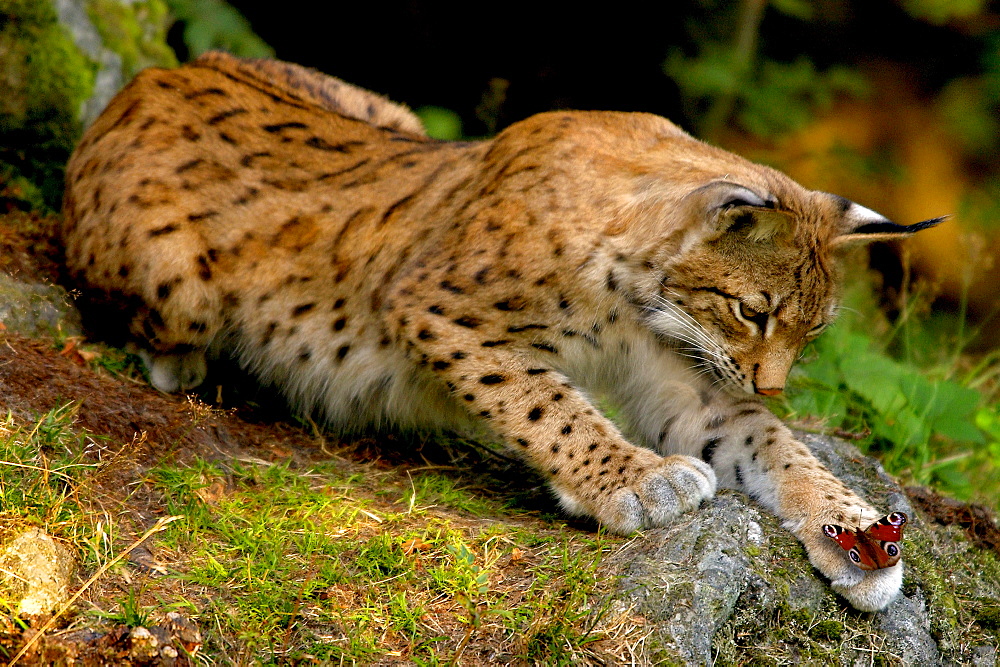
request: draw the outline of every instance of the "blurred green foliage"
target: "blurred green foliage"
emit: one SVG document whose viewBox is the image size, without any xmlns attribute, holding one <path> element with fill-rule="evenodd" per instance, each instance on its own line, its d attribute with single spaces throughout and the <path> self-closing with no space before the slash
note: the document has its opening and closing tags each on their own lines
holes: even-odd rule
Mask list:
<svg viewBox="0 0 1000 667">
<path fill-rule="evenodd" d="M 433 138 L 443 140 L 457 140 L 463 137 L 461 117 L 452 110 L 436 106 L 425 106 L 415 110 L 415 114 L 419 117 L 428 135 Z"/>
<path fill-rule="evenodd" d="M 189 57 L 193 58 L 209 50 L 220 49 L 242 57 L 261 58 L 273 57 L 274 53 L 273 49 L 254 33 L 249 23 L 243 15 L 224 0 L 166 0 L 176 19 L 183 24 L 183 38 Z"/>
<path fill-rule="evenodd" d="M 903 0 L 902 5 L 910 15 L 941 26 L 954 19 L 966 19 L 975 17 L 982 14 L 987 8 L 988 2 L 984 0 Z"/>
<path fill-rule="evenodd" d="M 848 325 L 834 328 L 815 343 L 815 360 L 802 366 L 798 383 L 801 391 L 792 391 L 788 403 L 797 414 L 823 416 L 825 427 L 869 434 L 865 443 L 884 452 L 886 466 L 897 473 L 910 468 L 913 480 L 926 484 L 932 482 L 933 468 L 928 467 L 934 458 L 930 443 L 933 438 L 944 438 L 976 445 L 985 443 L 984 436 L 973 423 L 981 398 L 979 392 L 952 380 L 935 378 L 916 366 L 896 360 L 877 347 L 870 337 L 854 331 Z"/>
<path fill-rule="evenodd" d="M 769 139 L 805 126 L 817 113 L 828 109 L 836 96 L 865 97 L 871 86 L 856 62 L 843 62 L 817 66 L 810 50 L 798 51 L 790 59 L 784 46 L 789 28 L 835 26 L 858 11 L 861 0 L 826 0 L 820 3 L 803 0 L 697 0 L 685 15 L 689 44 L 670 47 L 663 69 L 678 87 L 685 106 L 685 114 L 700 136 L 712 139 L 732 123 L 759 137 Z M 959 139 L 970 156 L 992 157 L 1000 144 L 1000 32 L 988 27 L 997 21 L 986 0 L 904 0 L 899 4 L 910 18 L 936 26 L 943 37 L 961 34 L 960 54 L 940 53 L 940 62 L 954 62 L 952 75 L 930 90 L 950 131 Z M 870 67 L 882 55 L 859 41 L 858 48 Z M 964 62 L 964 52 L 981 53 L 977 68 L 969 71 Z M 893 39 L 891 26 L 885 26 L 887 44 Z M 929 42 L 927 49 L 932 54 L 937 46 Z"/>
<path fill-rule="evenodd" d="M 735 120 L 745 130 L 760 137 L 771 138 L 805 126 L 817 111 L 829 109 L 836 95 L 863 96 L 868 88 L 864 76 L 849 68 L 836 65 L 821 73 L 807 57 L 800 57 L 789 64 L 766 59 L 751 73 L 732 50 L 721 44 L 708 44 L 697 57 L 687 57 L 679 50 L 673 50 L 666 61 L 665 71 L 678 84 L 689 105 L 689 113 L 702 116 L 698 129 L 702 136 L 716 135 L 727 118 L 712 113 L 713 103 L 735 107 Z"/>
<path fill-rule="evenodd" d="M 962 347 L 970 338 L 961 321 L 951 317 L 938 329 L 915 323 L 916 331 L 904 332 L 912 323 L 891 324 L 877 308 L 869 283 L 859 279 L 846 294 L 843 314 L 838 322 L 812 344 L 791 375 L 789 393 L 774 405 L 785 416 L 829 431 L 854 435 L 863 451 L 878 453 L 888 471 L 909 483 L 933 485 L 963 499 L 976 498 L 1000 505 L 1000 410 L 992 393 L 981 391 L 998 371 L 997 359 L 990 357 L 969 370 L 962 365 Z"/>
</svg>

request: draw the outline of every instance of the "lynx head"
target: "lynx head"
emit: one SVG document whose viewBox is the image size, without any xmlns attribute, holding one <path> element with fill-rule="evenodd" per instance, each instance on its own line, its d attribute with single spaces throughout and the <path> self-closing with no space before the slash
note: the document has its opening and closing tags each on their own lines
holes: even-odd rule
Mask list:
<svg viewBox="0 0 1000 667">
<path fill-rule="evenodd" d="M 836 195 L 806 190 L 775 171 L 759 168 L 743 183 L 722 173 L 683 195 L 675 210 L 688 221 L 672 255 L 655 268 L 660 272 L 655 299 L 647 300 L 647 325 L 683 353 L 693 357 L 726 388 L 764 395 L 777 395 L 783 390 L 788 372 L 806 343 L 820 334 L 835 319 L 838 291 L 838 258 L 843 248 L 876 240 L 902 238 L 941 222 L 941 217 L 909 226 L 897 225 L 877 213 Z"/>
</svg>

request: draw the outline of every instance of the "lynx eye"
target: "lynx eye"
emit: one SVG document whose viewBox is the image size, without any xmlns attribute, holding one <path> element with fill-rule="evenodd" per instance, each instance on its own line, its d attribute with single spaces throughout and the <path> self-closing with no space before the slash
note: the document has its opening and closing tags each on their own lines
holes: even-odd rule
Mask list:
<svg viewBox="0 0 1000 667">
<path fill-rule="evenodd" d="M 806 337 L 810 338 L 814 338 L 818 336 L 827 328 L 828 324 L 826 323 L 820 323 L 812 328 L 806 333 Z"/>
<path fill-rule="evenodd" d="M 745 318 L 752 321 L 754 319 L 763 315 L 767 314 L 756 310 L 741 301 L 739 304 L 740 314 Z"/>
<path fill-rule="evenodd" d="M 752 322 L 759 328 L 762 333 L 766 330 L 768 319 L 770 315 L 769 313 L 756 310 L 742 301 L 738 301 L 736 310 L 740 319 L 746 322 Z"/>
</svg>

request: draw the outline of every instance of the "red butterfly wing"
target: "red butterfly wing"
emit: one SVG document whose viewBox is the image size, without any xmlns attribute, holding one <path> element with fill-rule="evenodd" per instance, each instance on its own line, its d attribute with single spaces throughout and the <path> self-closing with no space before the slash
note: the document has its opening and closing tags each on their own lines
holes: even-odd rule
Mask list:
<svg viewBox="0 0 1000 667">
<path fill-rule="evenodd" d="M 901 512 L 894 512 L 872 524 L 864 533 L 877 540 L 891 542 L 897 542 L 901 540 L 902 536 L 902 527 L 907 521 L 907 516 Z"/>
<path fill-rule="evenodd" d="M 863 532 L 834 525 L 824 525 L 822 529 L 825 535 L 836 542 L 847 552 L 850 559 L 856 566 L 863 570 L 883 569 L 895 565 L 901 557 L 901 550 L 898 544 L 902 537 L 902 527 L 908 519 L 903 512 L 894 512 L 874 523 Z"/>
<path fill-rule="evenodd" d="M 857 539 L 857 534 L 853 531 L 837 525 L 824 525 L 822 529 L 825 535 L 836 542 L 845 550 L 850 550 L 855 546 Z"/>
</svg>

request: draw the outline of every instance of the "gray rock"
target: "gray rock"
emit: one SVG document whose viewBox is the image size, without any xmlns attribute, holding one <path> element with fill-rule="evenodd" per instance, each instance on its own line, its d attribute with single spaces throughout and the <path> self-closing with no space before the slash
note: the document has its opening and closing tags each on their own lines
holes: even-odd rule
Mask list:
<svg viewBox="0 0 1000 667">
<path fill-rule="evenodd" d="M 972 664 L 976 667 L 995 667 L 998 660 L 998 648 L 994 646 L 980 646 L 974 648 L 972 652 Z"/>
<path fill-rule="evenodd" d="M 882 613 L 876 615 L 876 621 L 890 650 L 907 664 L 932 665 L 941 663 L 941 657 L 936 643 L 932 636 L 926 602 L 922 591 L 918 589 L 913 594 L 900 596 Z"/>
<path fill-rule="evenodd" d="M 905 511 L 913 518 L 906 539 L 907 567 L 902 594 L 882 612 L 871 614 L 858 612 L 831 591 L 826 581 L 811 567 L 801 546 L 779 521 L 742 494 L 724 490 L 702 508 L 681 518 L 674 526 L 649 531 L 616 554 L 607 565 L 617 579 L 611 603 L 615 609 L 631 608 L 646 619 L 650 635 L 646 643 L 645 661 L 689 664 L 780 663 L 871 664 L 876 658 L 902 664 L 925 665 L 964 663 L 987 664 L 996 656 L 997 635 L 974 626 L 954 628 L 955 581 L 938 580 L 937 571 L 953 548 L 964 565 L 971 553 L 995 564 L 991 555 L 970 551 L 968 545 L 955 543 L 954 536 L 932 545 L 918 530 L 935 535 L 939 529 L 923 525 L 904 493 L 874 459 L 864 457 L 852 445 L 832 438 L 800 433 L 801 439 L 833 472 L 883 511 Z M 960 574 L 966 594 L 994 600 L 1000 596 L 1000 581 L 976 579 L 977 565 L 968 562 L 968 571 Z"/>
<path fill-rule="evenodd" d="M 7 330 L 30 336 L 52 335 L 57 333 L 66 336 L 79 335 L 81 331 L 80 314 L 72 304 L 66 291 L 62 287 L 35 282 L 25 282 L 0 271 L 0 321 Z"/>
<path fill-rule="evenodd" d="M 753 576 L 748 547 L 761 538 L 760 512 L 733 495 L 719 495 L 705 508 L 689 514 L 669 528 L 650 531 L 630 548 L 618 553 L 616 559 L 620 571 L 619 594 L 653 625 L 653 632 L 661 645 L 669 649 L 686 662 L 710 662 L 712 640 L 716 632 L 732 614 L 740 595 L 750 587 Z M 759 590 L 759 582 L 754 581 L 761 599 L 773 597 L 768 590 Z"/>
<path fill-rule="evenodd" d="M 67 28 L 76 46 L 99 66 L 90 97 L 84 100 L 79 111 L 79 118 L 84 128 L 88 126 L 103 110 L 114 95 L 125 83 L 124 79 L 122 57 L 104 45 L 97 29 L 87 15 L 87 2 L 83 0 L 52 0 L 61 24 Z"/>
</svg>

